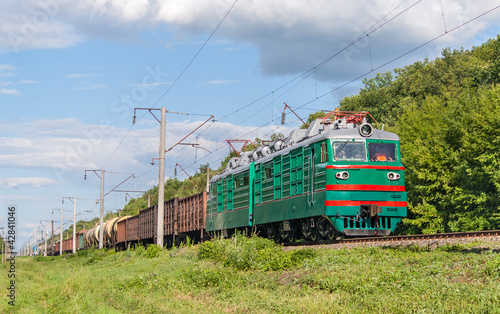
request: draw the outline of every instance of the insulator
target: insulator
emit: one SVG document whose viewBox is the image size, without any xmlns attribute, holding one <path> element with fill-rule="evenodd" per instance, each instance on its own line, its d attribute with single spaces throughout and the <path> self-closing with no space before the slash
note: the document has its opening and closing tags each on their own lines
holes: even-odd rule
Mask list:
<svg viewBox="0 0 500 314">
<path fill-rule="evenodd" d="M 286 113 L 284 112 L 282 112 L 281 123 L 281 125 L 284 125 L 285 123 Z"/>
</svg>

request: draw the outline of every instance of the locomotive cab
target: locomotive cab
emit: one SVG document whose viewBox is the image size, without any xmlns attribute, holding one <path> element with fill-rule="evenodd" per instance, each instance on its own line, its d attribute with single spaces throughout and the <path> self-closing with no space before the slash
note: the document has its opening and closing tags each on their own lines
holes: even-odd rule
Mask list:
<svg viewBox="0 0 500 314">
<path fill-rule="evenodd" d="M 404 167 L 401 162 L 400 154 L 399 139 L 395 134 L 375 129 L 365 137 L 362 133 L 351 132 L 352 138 L 331 138 L 334 158 L 325 168 L 330 171 L 327 175 L 327 195 L 325 203 L 327 215 L 337 231 L 346 236 L 367 236 L 388 235 L 392 233 L 401 219 L 406 216 L 407 208 L 404 180 Z"/>
</svg>

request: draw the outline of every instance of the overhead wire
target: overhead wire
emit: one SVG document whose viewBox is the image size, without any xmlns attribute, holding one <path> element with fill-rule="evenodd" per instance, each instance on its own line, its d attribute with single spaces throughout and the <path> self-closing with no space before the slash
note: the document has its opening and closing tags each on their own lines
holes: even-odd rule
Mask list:
<svg viewBox="0 0 500 314">
<path fill-rule="evenodd" d="M 223 120 L 228 117 L 252 105 L 269 96 L 304 76 L 308 77 L 312 75 L 316 71 L 325 65 L 337 56 L 363 39 L 367 35 L 365 34 L 370 34 L 378 30 L 393 20 L 400 16 L 414 7 L 423 0 L 418 0 L 410 6 L 397 14 L 385 22 L 380 24 L 383 20 L 408 0 L 404 0 L 386 14 L 380 19 L 376 22 L 366 31 L 361 34 L 347 45 L 343 48 L 309 69 L 271 91 L 262 96 L 239 108 L 235 110 L 221 118 L 216 120 Z M 300 80 L 303 81 L 304 79 Z"/>
<path fill-rule="evenodd" d="M 225 14 L 218 24 L 192 58 L 176 78 L 172 84 L 170 84 L 168 88 L 150 108 L 151 109 L 155 108 L 158 103 L 162 100 L 164 96 L 168 94 L 173 87 L 179 80 L 191 65 L 208 43 L 222 24 L 234 7 L 239 0 L 235 0 L 229 9 Z M 117 146 L 108 158 L 101 167 L 102 168 L 105 166 L 118 150 L 128 136 L 134 125 L 132 124 L 126 133 Z M 146 113 L 144 113 L 138 120 L 142 119 Z"/>
<path fill-rule="evenodd" d="M 387 21 L 375 27 L 382 20 L 405 2 L 405 0 L 387 14 L 366 32 L 351 43 L 351 44 L 324 60 L 314 67 L 304 72 L 293 79 L 275 89 L 271 92 L 264 95 L 217 120 L 205 129 L 199 132 L 199 136 L 208 130 L 212 128 L 215 123 L 219 124 L 229 116 L 242 110 L 254 104 L 272 94 L 274 102 L 274 93 L 293 82 L 300 79 L 296 84 L 281 94 L 283 95 L 314 73 L 319 68 L 323 66 L 336 56 L 349 47 L 353 45 L 366 36 L 379 29 L 405 12 L 412 8 L 422 0 L 417 1 L 410 6 Z M 304 107 L 356 81 L 372 72 L 384 67 L 434 41 L 460 28 L 485 15 L 495 10 L 500 6 L 498 6 L 481 14 L 472 19 L 461 24 L 453 29 L 447 30 L 443 33 L 420 45 L 384 63 L 372 69 L 341 85 L 320 95 L 296 108 L 301 109 L 307 109 Z M 187 69 L 206 44 L 237 2 L 236 0 L 217 27 L 187 66 L 181 73 L 176 80 L 177 81 Z M 190 167 L 218 151 L 223 148 L 220 147 L 202 157 L 198 158 L 198 161 L 188 166 Z M 276 118 L 245 134 L 250 134 L 255 131 L 268 125 L 279 118 Z M 172 88 L 170 87 L 153 106 L 155 106 L 168 92 Z M 251 116 L 253 116 L 269 105 L 266 105 Z M 153 171 L 151 169 L 143 174 Z M 207 135 L 213 134 L 213 130 L 212 132 Z M 184 150 L 183 147 L 179 152 Z M 112 157 L 110 156 L 106 162 Z"/>
<path fill-rule="evenodd" d="M 405 9 L 383 23 L 381 22 L 385 19 L 408 0 L 404 0 L 396 6 L 381 18 L 378 20 L 370 27 L 342 49 L 333 54 L 321 62 L 290 80 L 275 89 L 243 106 L 219 119 L 215 120 L 218 122 L 224 121 L 228 117 L 262 100 L 271 95 L 273 99 L 272 101 L 253 114 L 252 117 L 260 112 L 274 102 L 274 94 L 286 86 L 298 80 L 299 81 L 280 95 L 281 97 L 294 88 L 303 81 L 312 75 L 316 73 L 316 71 L 325 65 L 337 56 L 363 39 L 365 35 L 371 34 L 411 9 L 423 0 L 418 0 Z M 213 132 L 206 135 L 210 136 Z M 234 130 L 236 126 L 231 129 Z M 203 133 L 199 133 L 200 136 Z"/>
<path fill-rule="evenodd" d="M 296 108 L 301 109 L 310 104 L 358 80 L 372 72 L 380 69 L 394 62 L 415 51 L 456 30 L 498 9 L 500 5 L 499 5 L 457 26 L 449 30 L 445 28 L 445 32 L 439 35 L 396 57 L 374 68 L 373 67 L 368 71 L 337 87 L 321 95 L 317 96 L 313 99 Z M 271 121 L 255 129 L 254 131 L 259 129 L 265 126 L 278 119 L 272 119 Z M 287 84 L 283 84 L 279 89 L 286 85 Z M 297 76 L 294 80 L 300 77 L 301 76 Z M 380 28 L 382 25 L 376 28 L 376 29 Z M 412 8 L 416 3 L 411 6 Z M 269 93 L 265 95 L 269 96 Z M 309 72 L 307 71 L 302 74 Z M 237 110 L 232 113 L 239 111 Z M 384 26 L 387 22 L 383 24 Z M 258 99 L 262 99 L 262 97 Z M 277 91 L 278 89 L 274 90 Z"/>
<path fill-rule="evenodd" d="M 444 36 L 449 34 L 474 21 L 485 15 L 490 13 L 500 8 L 500 5 L 499 5 L 459 25 L 449 30 L 445 30 L 445 32 L 417 46 L 394 58 L 374 68 L 343 84 L 334 89 L 331 90 L 319 96 L 315 99 L 313 99 L 298 107 L 300 109 L 305 106 L 316 101 L 316 100 L 326 96 L 354 82 L 374 71 L 378 70 L 386 66 L 419 49 L 435 41 Z"/>
<path fill-rule="evenodd" d="M 228 16 L 238 1 L 239 0 L 235 0 L 223 17 L 209 36 L 184 68 L 179 74 L 174 81 L 162 95 L 158 99 L 150 108 L 151 109 L 155 108 L 158 103 L 162 100 L 164 96 L 168 94 L 173 87 L 179 80 L 195 60 L 205 47 L 217 31 Z M 125 134 L 110 155 L 100 167 L 102 170 L 105 166 L 117 152 L 122 145 L 125 140 L 129 135 L 134 125 L 133 123 L 128 129 Z M 77 191 L 75 195 L 78 195 L 82 188 L 85 182 L 85 180 L 81 185 Z M 146 113 L 145 113 L 137 119 L 140 120 Z M 143 173 L 145 174 L 151 171 L 151 169 Z M 194 115 L 199 115 L 197 114 L 191 114 Z"/>
</svg>

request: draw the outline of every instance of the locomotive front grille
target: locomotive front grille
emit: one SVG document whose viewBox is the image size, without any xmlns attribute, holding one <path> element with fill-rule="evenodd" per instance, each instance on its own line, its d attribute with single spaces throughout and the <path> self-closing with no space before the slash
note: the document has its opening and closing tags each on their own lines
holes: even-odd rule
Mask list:
<svg viewBox="0 0 500 314">
<path fill-rule="evenodd" d="M 349 216 L 344 218 L 344 228 L 347 229 L 391 229 L 391 217 L 379 217 L 379 216 L 368 218 L 364 218 L 353 216 Z"/>
</svg>

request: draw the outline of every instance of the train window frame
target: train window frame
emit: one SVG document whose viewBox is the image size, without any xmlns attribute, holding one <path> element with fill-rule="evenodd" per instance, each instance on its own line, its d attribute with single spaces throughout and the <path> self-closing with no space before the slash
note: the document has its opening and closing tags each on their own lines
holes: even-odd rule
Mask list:
<svg viewBox="0 0 500 314">
<path fill-rule="evenodd" d="M 332 144 L 332 148 L 334 157 L 334 161 L 366 161 L 366 155 L 365 142 L 361 141 L 345 140 L 334 140 Z M 354 150 L 358 150 L 356 153 Z"/>
<path fill-rule="evenodd" d="M 326 142 L 322 142 L 320 148 L 320 163 L 324 163 L 329 161 L 329 156 L 327 142 L 325 141 Z"/>
<path fill-rule="evenodd" d="M 270 179 L 274 178 L 273 177 L 273 171 L 272 167 L 268 167 L 264 169 L 265 175 L 265 180 Z"/>
<path fill-rule="evenodd" d="M 368 142 L 369 157 L 369 161 L 374 162 L 397 162 L 397 147 L 396 143 L 386 142 Z"/>
</svg>

